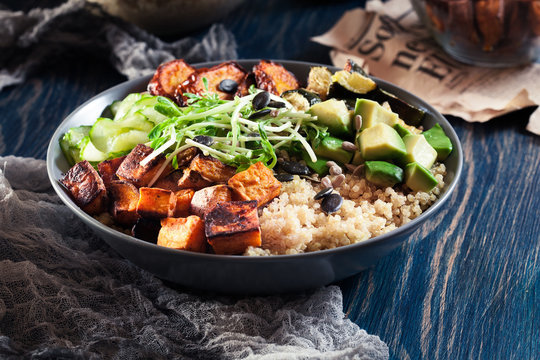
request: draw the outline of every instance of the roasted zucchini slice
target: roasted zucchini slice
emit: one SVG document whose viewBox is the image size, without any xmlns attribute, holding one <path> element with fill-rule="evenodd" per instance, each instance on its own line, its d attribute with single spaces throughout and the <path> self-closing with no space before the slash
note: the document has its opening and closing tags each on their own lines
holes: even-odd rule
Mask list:
<svg viewBox="0 0 540 360">
<path fill-rule="evenodd" d="M 384 90 L 377 87 L 378 88 L 374 90 L 362 97 L 378 102 L 379 104 L 383 104 L 384 102 L 388 102 L 392 111 L 398 114 L 400 119 L 402 119 L 407 125 L 416 126 L 420 125 L 425 115 L 425 111 L 410 104 L 398 98 L 394 95 Z"/>
<path fill-rule="evenodd" d="M 364 95 L 377 88 L 377 84 L 370 78 L 358 72 L 350 72 L 345 70 L 341 70 L 332 75 L 332 83 L 329 92 L 328 97 L 341 99 L 362 97 Z"/>
<path fill-rule="evenodd" d="M 284 92 L 281 97 L 291 103 L 296 110 L 301 111 L 306 111 L 313 105 L 321 102 L 321 97 L 316 93 L 309 91 L 305 89 L 297 89 L 293 90 L 289 90 Z"/>
<path fill-rule="evenodd" d="M 280 64 L 271 61 L 261 60 L 258 64 L 253 67 L 253 71 L 256 81 L 257 88 L 267 91 L 278 96 L 288 90 L 298 89 L 300 87 L 298 81 L 294 75 L 288 71 Z"/>
<path fill-rule="evenodd" d="M 324 67 L 311 67 L 308 77 L 308 84 L 306 90 L 319 95 L 320 99 L 326 100 L 330 87 L 332 83 L 332 74 L 328 68 Z"/>
</svg>

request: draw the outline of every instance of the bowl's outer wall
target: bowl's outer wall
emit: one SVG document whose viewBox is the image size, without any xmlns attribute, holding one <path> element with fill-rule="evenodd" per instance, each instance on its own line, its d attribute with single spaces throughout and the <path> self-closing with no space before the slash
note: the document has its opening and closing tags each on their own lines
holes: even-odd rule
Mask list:
<svg viewBox="0 0 540 360">
<path fill-rule="evenodd" d="M 107 227 L 82 211 L 70 198 L 58 181 L 70 167 L 61 152 L 58 142 L 61 136 L 71 127 L 93 123 L 105 107 L 115 100 L 121 99 L 131 92 L 137 92 L 145 90 L 150 77 L 145 77 L 120 84 L 98 95 L 79 107 L 63 121 L 51 139 L 47 155 L 47 167 L 52 185 L 62 200 L 80 218 L 113 248 L 131 262 L 163 279 L 182 285 L 199 289 L 225 293 L 248 294 L 266 294 L 298 291 L 325 285 L 355 274 L 373 265 L 411 235 L 420 225 L 437 212 L 453 190 L 458 180 L 462 166 L 462 152 L 460 142 L 448 121 L 433 108 L 413 95 L 386 82 L 376 79 L 379 85 L 405 101 L 427 110 L 424 127 L 428 128 L 439 122 L 454 143 L 454 150 L 445 162 L 448 172 L 446 179 L 447 185 L 437 202 L 418 218 L 390 233 L 356 244 L 334 249 L 295 255 L 263 257 L 250 257 L 201 254 L 175 250 L 162 247 L 136 239 Z M 291 61 L 279 61 L 301 81 L 307 77 L 311 64 Z M 246 60 L 238 62 L 247 69 L 251 68 L 257 61 Z M 202 64 L 198 66 L 211 66 L 216 62 Z"/>
</svg>

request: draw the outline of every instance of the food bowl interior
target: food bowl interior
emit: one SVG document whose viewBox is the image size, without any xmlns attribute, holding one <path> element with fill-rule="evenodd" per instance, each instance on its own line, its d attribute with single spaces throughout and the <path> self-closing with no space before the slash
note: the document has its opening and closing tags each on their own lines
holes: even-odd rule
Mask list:
<svg viewBox="0 0 540 360">
<path fill-rule="evenodd" d="M 145 91 L 150 77 L 148 76 L 120 84 L 99 94 L 79 107 L 62 122 L 51 139 L 47 154 L 47 169 L 53 187 L 61 199 L 80 219 L 100 236 L 113 248 L 131 262 L 163 279 L 185 286 L 214 292 L 244 294 L 266 294 L 298 291 L 325 285 L 355 274 L 371 266 L 405 240 L 425 221 L 436 214 L 446 201 L 458 182 L 462 166 L 462 150 L 458 137 L 447 120 L 432 107 L 420 99 L 404 90 L 382 80 L 375 79 L 379 86 L 407 102 L 425 110 L 426 116 L 423 125 L 428 128 L 439 122 L 454 145 L 454 150 L 444 162 L 447 168 L 446 185 L 437 201 L 417 218 L 393 231 L 362 242 L 333 249 L 300 254 L 257 257 L 205 254 L 170 249 L 140 240 L 108 227 L 82 211 L 72 200 L 58 181 L 70 167 L 59 147 L 59 140 L 66 131 L 75 126 L 92 124 L 106 106 L 116 100 L 123 99 L 128 93 Z M 310 66 L 319 64 L 290 61 L 277 61 L 294 74 L 301 82 L 308 77 Z M 250 69 L 258 60 L 237 61 L 246 69 Z M 217 63 L 195 64 L 196 67 L 208 67 Z M 338 69 L 329 67 L 332 71 Z"/>
</svg>

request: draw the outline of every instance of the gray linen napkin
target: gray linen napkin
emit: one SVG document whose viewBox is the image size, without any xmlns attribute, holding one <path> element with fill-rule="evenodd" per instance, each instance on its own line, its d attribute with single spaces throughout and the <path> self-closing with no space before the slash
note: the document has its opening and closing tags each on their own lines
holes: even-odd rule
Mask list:
<svg viewBox="0 0 540 360">
<path fill-rule="evenodd" d="M 213 296 L 169 287 L 153 276 L 122 258 L 72 214 L 54 193 L 47 177 L 45 161 L 9 156 L 0 159 L 0 357 L 75 358 L 157 359 L 164 358 L 281 359 L 385 359 L 389 356 L 387 346 L 376 336 L 370 335 L 343 316 L 341 290 L 336 286 L 329 286 L 301 294 L 260 297 Z"/>
<path fill-rule="evenodd" d="M 45 9 L 34 9 L 28 12 L 2 10 L 0 4 L 0 90 L 6 86 L 21 83 L 27 75 L 52 59 L 69 56 L 73 53 L 110 56 L 115 68 L 130 79 L 152 73 L 160 63 L 177 58 L 182 58 L 191 63 L 215 60 L 228 60 L 237 58 L 236 43 L 233 35 L 220 24 L 213 25 L 205 36 L 199 41 L 192 38 L 185 38 L 171 43 L 167 43 L 139 28 L 122 20 L 105 14 L 97 4 L 92 4 L 82 0 L 70 0 L 55 8 Z"/>
</svg>

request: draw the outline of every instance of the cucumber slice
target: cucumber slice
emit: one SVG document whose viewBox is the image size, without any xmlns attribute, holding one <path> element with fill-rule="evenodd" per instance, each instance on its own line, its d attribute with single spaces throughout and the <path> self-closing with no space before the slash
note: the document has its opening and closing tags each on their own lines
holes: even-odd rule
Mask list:
<svg viewBox="0 0 540 360">
<path fill-rule="evenodd" d="M 134 148 L 136 145 L 147 142 L 149 141 L 148 137 L 148 133 L 143 131 L 137 130 L 130 130 L 118 135 L 111 141 L 109 153 L 119 153 L 128 151 Z"/>
<path fill-rule="evenodd" d="M 150 132 L 154 126 L 155 126 L 153 122 L 149 121 L 148 118 L 139 111 L 132 113 L 128 114 L 122 119 L 118 121 L 114 121 L 115 124 L 120 127 L 126 128 L 126 130 L 134 129 L 143 131 Z"/>
<path fill-rule="evenodd" d="M 105 160 L 108 158 L 108 154 L 97 149 L 91 141 L 89 135 L 81 141 L 81 149 L 80 154 L 81 160 L 87 160 L 91 162 L 100 162 Z"/>
<path fill-rule="evenodd" d="M 81 126 L 72 128 L 67 132 L 63 136 L 59 141 L 59 144 L 64 155 L 69 164 L 72 166 L 76 163 L 82 160 L 80 156 L 81 141 L 88 135 L 91 126 Z"/>
<path fill-rule="evenodd" d="M 168 119 L 168 117 L 162 114 L 155 110 L 154 106 L 147 106 L 138 111 L 140 112 L 140 113 L 147 117 L 147 119 L 153 123 L 155 125 L 156 125 Z"/>
<path fill-rule="evenodd" d="M 129 131 L 129 128 L 124 127 L 117 122 L 107 118 L 99 118 L 92 127 L 89 133 L 89 137 L 91 141 L 98 150 L 107 153 L 111 152 L 111 143 L 114 138 L 124 132 Z"/>
<path fill-rule="evenodd" d="M 139 93 L 132 93 L 122 100 L 118 106 L 117 110 L 115 114 L 114 119 L 115 121 L 118 120 L 122 119 L 131 109 L 136 102 L 142 99 L 143 95 Z"/>
</svg>

